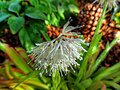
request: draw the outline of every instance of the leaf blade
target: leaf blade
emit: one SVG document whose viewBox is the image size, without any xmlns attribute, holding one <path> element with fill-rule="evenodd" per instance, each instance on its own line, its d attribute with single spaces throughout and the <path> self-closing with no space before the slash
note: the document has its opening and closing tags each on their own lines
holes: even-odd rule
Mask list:
<svg viewBox="0 0 120 90">
<path fill-rule="evenodd" d="M 8 10 L 17 14 L 18 14 L 21 9 L 21 7 L 19 3 L 17 2 L 13 2 L 13 4 L 12 2 L 8 8 Z"/>
<path fill-rule="evenodd" d="M 10 16 L 10 14 L 6 13 L 0 13 L 0 22 L 4 21 L 4 20 Z"/>
<path fill-rule="evenodd" d="M 28 73 L 33 70 L 28 66 L 28 65 L 19 54 L 15 49 L 6 44 L 4 44 L 0 43 L 4 46 L 4 49 L 0 49 L 7 54 L 12 61 L 16 66 L 17 67 L 25 73 Z"/>
<path fill-rule="evenodd" d="M 19 33 L 19 38 L 21 43 L 28 51 L 32 49 L 34 45 L 33 44 L 30 38 L 28 33 L 27 32 L 25 28 L 22 28 Z"/>
<path fill-rule="evenodd" d="M 47 17 L 43 14 L 45 13 L 42 13 L 39 9 L 32 7 L 28 7 L 25 11 L 25 15 L 29 17 L 34 19 L 38 19 L 45 20 L 46 18 Z"/>
<path fill-rule="evenodd" d="M 23 17 L 20 17 L 12 16 L 8 18 L 8 22 L 10 29 L 12 33 L 12 34 L 16 34 L 24 25 L 25 21 Z"/>
</svg>

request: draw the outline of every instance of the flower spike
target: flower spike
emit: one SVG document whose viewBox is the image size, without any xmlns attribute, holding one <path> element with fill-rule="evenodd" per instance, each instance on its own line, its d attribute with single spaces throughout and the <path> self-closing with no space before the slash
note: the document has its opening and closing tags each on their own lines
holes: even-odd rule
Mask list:
<svg viewBox="0 0 120 90">
<path fill-rule="evenodd" d="M 39 44 L 36 44 L 36 47 L 32 49 L 32 54 L 31 54 L 33 58 L 32 59 L 31 61 L 35 62 L 34 63 L 33 68 L 34 66 L 35 70 L 40 70 L 40 75 L 42 75 L 44 73 L 49 73 L 49 75 L 50 75 L 58 70 L 61 72 L 61 76 L 63 72 L 66 75 L 69 70 L 70 67 L 73 71 L 75 71 L 73 67 L 74 66 L 72 65 L 77 66 L 80 64 L 75 60 L 77 59 L 82 60 L 82 56 L 81 52 L 83 51 L 86 52 L 88 51 L 84 49 L 81 44 L 88 45 L 90 45 L 83 40 L 84 39 L 76 38 L 69 38 L 66 36 L 70 34 L 67 33 L 77 28 L 83 27 L 81 26 L 74 27 L 72 26 L 67 26 L 70 24 L 71 20 L 71 17 L 65 25 L 64 25 L 62 33 L 55 39 L 51 41 L 44 42 Z"/>
</svg>

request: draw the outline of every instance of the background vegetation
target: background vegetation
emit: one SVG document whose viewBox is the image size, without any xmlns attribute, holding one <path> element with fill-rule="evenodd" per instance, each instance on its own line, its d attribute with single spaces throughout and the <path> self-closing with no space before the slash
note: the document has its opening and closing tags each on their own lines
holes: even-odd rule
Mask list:
<svg viewBox="0 0 120 90">
<path fill-rule="evenodd" d="M 20 41 L 21 47 L 12 47 L 8 44 L 4 43 L 5 42 L 1 40 L 0 45 L 0 50 L 6 54 L 8 59 L 4 61 L 4 62 L 0 64 L 0 90 L 115 90 L 120 90 L 120 62 L 108 68 L 103 66 L 99 66 L 104 59 L 111 48 L 117 43 L 119 38 L 117 37 L 110 43 L 106 43 L 106 45 L 105 49 L 101 52 L 100 51 L 99 42 L 101 41 L 102 37 L 102 33 L 98 33 L 100 29 L 102 22 L 105 17 L 107 13 L 107 4 L 106 2 L 103 8 L 102 14 L 98 22 L 96 30 L 92 38 L 92 40 L 89 47 L 86 47 L 88 53 L 84 53 L 84 55 L 83 59 L 80 63 L 80 66 L 75 68 L 75 72 L 74 73 L 71 69 L 66 76 L 61 76 L 58 70 L 57 72 L 52 74 L 52 76 L 44 75 L 41 78 L 39 75 L 40 70 L 34 70 L 33 66 L 32 68 L 32 63 L 28 64 L 31 58 L 28 55 L 33 47 L 35 46 L 35 43 L 40 43 L 44 41 L 49 41 L 51 40 L 47 33 L 47 25 L 55 26 L 59 28 L 63 26 L 63 25 L 68 19 L 71 16 L 77 17 L 77 13 L 79 13 L 79 8 L 78 10 L 77 2 L 74 0 L 7 0 L 0 0 L 0 34 L 1 38 L 3 35 L 2 31 L 7 28 L 12 34 L 12 35 L 16 35 L 18 36 Z M 114 17 L 119 26 L 119 15 L 115 16 Z M 13 43 L 16 41 L 12 41 Z"/>
</svg>

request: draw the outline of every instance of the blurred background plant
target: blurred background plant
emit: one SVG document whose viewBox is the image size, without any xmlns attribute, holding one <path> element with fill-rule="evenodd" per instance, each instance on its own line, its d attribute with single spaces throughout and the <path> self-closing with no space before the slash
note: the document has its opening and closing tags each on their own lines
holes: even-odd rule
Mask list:
<svg viewBox="0 0 120 90">
<path fill-rule="evenodd" d="M 71 14 L 75 15 L 78 11 L 77 5 L 75 1 L 73 0 L 68 1 L 56 0 L 12 0 L 4 1 L 6 0 L 1 0 L 0 3 L 0 25 L 1 23 L 0 31 L 1 31 L 0 35 L 2 36 L 2 30 L 6 29 L 6 34 L 10 29 L 10 33 L 11 31 L 12 35 L 16 35 L 18 36 L 22 46 L 26 48 L 25 49 L 29 51 L 34 45 L 35 43 L 39 43 L 43 41 L 50 40 L 49 35 L 48 37 L 47 32 L 46 25 L 51 25 L 59 27 L 64 23 L 61 23 L 66 21 L 66 19 L 64 18 L 70 17 Z M 4 39 L 3 41 L 5 41 Z"/>
<path fill-rule="evenodd" d="M 78 60 L 78 63 L 80 63 L 80 66 L 76 67 L 74 67 L 75 71 L 74 73 L 71 69 L 65 76 L 61 76 L 59 72 L 53 73 L 52 76 L 44 75 L 41 78 L 39 75 L 39 69 L 38 71 L 33 69 L 32 65 L 33 61 L 31 64 L 26 64 L 30 61 L 31 57 L 32 56 L 28 57 L 28 53 L 25 52 L 32 50 L 31 49 L 35 43 L 39 43 L 48 40 L 50 40 L 50 35 L 47 30 L 52 28 L 53 31 L 57 31 L 57 30 L 61 31 L 61 27 L 65 21 L 67 21 L 68 17 L 72 15 L 77 17 L 78 10 L 81 10 L 80 14 L 86 16 L 88 15 L 92 12 L 90 10 L 88 14 L 82 9 L 77 7 L 76 1 L 74 0 L 65 0 L 67 1 L 61 0 L 25 0 L 27 1 L 19 0 L 0 0 L 0 22 L 1 28 L 0 26 L 1 38 L 0 47 L 1 53 L 5 53 L 6 57 L 5 56 L 6 60 L 2 63 L 0 63 L 0 90 L 35 90 L 120 90 L 120 61 L 115 64 L 109 67 L 102 66 L 101 64 L 104 60 L 108 53 L 118 41 L 119 38 L 117 37 L 112 38 L 112 40 L 105 40 L 104 44 L 104 48 L 101 48 L 101 46 L 100 42 L 104 40 L 103 36 L 104 38 L 103 32 L 105 31 L 99 32 L 104 25 L 103 24 L 104 19 L 105 19 L 110 12 L 114 13 L 113 18 L 117 24 L 118 26 L 119 24 L 119 8 L 117 12 L 112 11 L 108 12 L 107 6 L 107 2 L 105 3 L 97 23 L 96 28 L 94 32 L 90 38 L 91 39 L 90 41 L 86 39 L 86 41 L 90 43 L 90 47 L 86 47 L 87 53 L 83 53 L 83 60 L 81 61 Z M 5 44 L 5 42 L 2 37 L 6 34 L 3 34 L 3 30 L 11 32 L 14 37 L 19 36 L 19 40 L 21 41 L 21 45 L 12 47 L 9 43 Z M 85 39 L 86 38 L 84 33 L 80 30 L 75 30 L 75 32 L 84 34 L 83 35 Z M 84 6 L 83 2 L 87 3 L 88 1 L 86 1 L 82 0 L 82 2 L 78 0 L 78 2 Z M 81 29 L 83 29 L 87 27 L 87 23 L 85 21 L 85 27 Z M 90 5 L 86 4 L 86 7 Z M 92 30 L 89 27 L 88 30 Z M 56 38 L 58 35 L 60 34 L 56 34 Z M 16 41 L 12 41 L 13 44 Z M 78 20 L 78 24 L 80 25 L 79 22 Z M 114 28 L 112 32 L 114 32 Z M 89 38 L 89 34 L 87 34 Z M 110 16 L 109 19 L 111 19 Z M 93 11 L 93 6 L 92 9 Z M 86 17 L 82 18 L 83 19 Z"/>
<path fill-rule="evenodd" d="M 117 12 L 116 10 L 116 12 L 113 19 L 114 19 L 117 24 L 118 27 L 120 27 L 119 23 L 120 25 L 120 13 L 119 8 Z"/>
</svg>

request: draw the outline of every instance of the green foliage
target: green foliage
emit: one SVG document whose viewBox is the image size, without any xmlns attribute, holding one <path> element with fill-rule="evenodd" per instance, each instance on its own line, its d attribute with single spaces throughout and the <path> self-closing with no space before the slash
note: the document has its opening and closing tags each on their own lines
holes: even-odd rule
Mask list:
<svg viewBox="0 0 120 90">
<path fill-rule="evenodd" d="M 9 11 L 14 13 L 19 14 L 20 10 L 21 10 L 21 6 L 20 6 L 19 2 L 14 2 L 10 4 L 8 8 Z"/>
<path fill-rule="evenodd" d="M 28 50 L 32 49 L 30 48 L 34 46 L 32 42 L 26 29 L 24 28 L 22 28 L 19 33 L 19 37 L 22 45 L 25 46 Z"/>
<path fill-rule="evenodd" d="M 10 29 L 12 33 L 12 34 L 16 34 L 24 25 L 25 21 L 23 17 L 20 17 L 12 16 L 8 18 L 8 22 Z"/>
<path fill-rule="evenodd" d="M 114 11 L 112 15 L 112 19 L 116 22 L 117 26 L 120 27 L 120 6 L 118 6 L 114 8 Z"/>
<path fill-rule="evenodd" d="M 8 11 L 6 9 L 8 8 L 9 4 L 10 3 L 6 2 L 0 1 L 0 10 L 3 11 Z"/>
<path fill-rule="evenodd" d="M 39 72 L 37 71 L 33 71 L 33 69 L 26 63 L 30 61 L 27 55 L 27 54 L 24 49 L 20 48 L 21 47 L 13 48 L 11 47 L 6 44 L 4 44 L 0 43 L 0 50 L 4 51 L 10 58 L 10 59 L 12 62 L 7 63 L 9 62 L 4 63 L 5 67 L 0 67 L 0 76 L 4 77 L 5 80 L 1 80 L 0 85 L 0 89 L 3 90 L 7 88 L 7 90 L 9 89 L 22 90 L 28 90 L 26 89 L 33 90 L 40 89 L 44 90 L 48 90 L 49 87 L 43 82 L 38 78 L 40 77 L 35 77 L 39 75 Z M 46 79 L 46 81 L 47 83 L 49 79 Z M 44 77 L 42 78 L 41 76 L 41 79 L 44 79 Z M 14 67 L 12 66 L 14 63 Z"/>
<path fill-rule="evenodd" d="M 26 7 L 25 14 L 25 15 L 29 17 L 34 19 L 38 19 L 45 20 L 46 18 L 46 16 L 42 13 L 44 12 L 42 12 L 38 9 L 34 7 L 28 7 L 27 9 Z"/>
<path fill-rule="evenodd" d="M 66 76 L 59 74 L 62 72 L 57 71 L 50 76 L 45 75 L 40 77 L 39 74 L 40 71 L 34 70 L 31 66 L 26 63 L 30 61 L 30 60 L 26 52 L 23 48 L 17 47 L 13 48 L 6 44 L 4 44 L 0 42 L 0 50 L 1 50 L 6 53 L 11 61 L 4 62 L 0 68 L 0 89 L 3 90 L 110 90 L 111 87 L 116 90 L 120 90 L 120 85 L 117 83 L 120 83 L 120 62 L 108 68 L 101 66 L 100 68 L 99 66 L 104 59 L 111 48 L 117 43 L 118 39 L 119 38 L 115 38 L 111 43 L 108 42 L 104 51 L 100 53 L 99 42 L 101 41 L 102 35 L 101 33 L 98 33 L 100 29 L 102 22 L 102 21 L 105 17 L 107 5 L 107 2 L 103 8 L 103 12 L 100 19 L 99 20 L 96 30 L 89 47 L 87 51 L 88 51 L 84 56 L 84 60 L 81 62 L 79 67 L 73 67 L 73 69 L 77 72 L 73 72 L 71 69 L 67 74 Z M 59 26 L 60 21 L 58 21 L 66 18 L 66 16 L 67 10 L 73 12 L 73 8 L 77 8 L 75 6 L 74 0 L 64 1 L 66 0 L 30 0 L 27 2 L 25 2 L 21 0 L 12 0 L 9 2 L 4 2 L 0 1 L 0 24 L 7 22 L 12 33 L 14 34 L 18 34 L 20 40 L 22 45 L 28 50 L 30 50 L 34 45 L 34 43 L 43 41 L 43 36 L 45 40 L 50 40 L 50 39 L 46 33 L 47 32 L 46 28 L 46 24 L 50 24 L 52 25 Z M 18 5 L 17 9 L 15 7 Z M 71 5 L 71 3 L 74 4 L 74 5 Z M 67 5 L 68 3 L 69 1 L 69 5 Z M 66 7 L 68 6 L 69 8 Z M 43 8 L 48 8 L 46 9 Z M 30 10 L 35 10 L 33 11 Z"/>
<path fill-rule="evenodd" d="M 100 54 L 98 54 L 99 52 L 99 42 L 101 39 L 101 34 L 98 33 L 98 32 L 100 29 L 102 22 L 105 17 L 107 5 L 107 2 L 104 6 L 102 14 L 100 18 L 94 35 L 92 39 L 92 43 L 91 41 L 90 46 L 86 55 L 84 58 L 83 62 L 81 63 L 80 70 L 78 73 L 77 78 L 75 84 L 76 87 L 74 87 L 78 90 L 87 90 L 85 89 L 92 90 L 96 90 L 101 89 L 105 86 L 106 90 L 109 87 L 111 87 L 115 88 L 114 84 L 115 85 L 120 89 L 116 81 L 115 83 L 114 80 L 116 78 L 110 77 L 108 76 L 113 75 L 118 72 L 119 72 L 120 68 L 120 63 L 115 64 L 115 65 L 108 68 L 103 68 L 105 67 L 98 68 L 100 64 L 104 59 L 111 48 L 117 43 L 118 39 L 119 38 L 115 38 L 110 44 L 108 43 L 107 42 L 106 47 L 104 51 Z M 110 84 L 113 83 L 114 85 Z M 109 86 L 108 84 L 109 82 Z"/>
<path fill-rule="evenodd" d="M 6 25 L 5 29 L 6 28 L 9 27 L 9 28 L 13 35 L 14 34 L 18 34 L 22 45 L 29 51 L 33 47 L 35 43 L 39 43 L 43 41 L 44 40 L 50 40 L 49 36 L 47 34 L 46 25 L 60 26 L 61 21 L 65 21 L 65 18 L 70 16 L 69 15 L 69 14 L 74 12 L 74 10 L 76 14 L 78 9 L 76 3 L 75 5 L 75 0 L 73 3 L 73 0 L 67 1 L 63 1 L 65 2 L 61 3 L 62 0 L 57 0 L 59 1 L 53 0 L 31 0 L 27 1 L 21 0 L 10 0 L 8 1 L 0 1 L 0 23 L 1 25 L 4 21 Z M 66 5 L 69 5 L 69 7 L 66 7 Z M 25 31 L 20 31 L 23 30 L 23 27 Z M 37 23 L 37 28 L 36 26 Z M 67 11 L 67 15 L 66 13 Z M 35 22 L 35 26 L 34 24 Z M 2 24 L 1 26 L 3 26 Z M 1 29 L 3 29 L 2 27 Z"/>
<path fill-rule="evenodd" d="M 0 13 L 0 22 L 1 22 L 10 16 L 10 14 L 6 13 Z"/>
<path fill-rule="evenodd" d="M 14 63 L 17 67 L 18 65 L 19 70 L 20 69 L 25 73 L 27 73 L 31 71 L 31 67 L 30 69 L 29 67 L 26 63 L 22 58 L 21 55 L 19 55 L 17 51 L 16 51 L 12 48 L 5 44 L 3 47 L 4 48 L 4 52 L 6 52 L 9 57 Z M 1 44 L 2 44 L 2 43 L 1 42 Z"/>
<path fill-rule="evenodd" d="M 52 74 L 52 85 L 53 85 L 51 89 L 52 90 L 58 90 L 58 87 L 61 81 L 61 78 L 59 72 L 60 71 L 56 71 L 56 73 Z"/>
</svg>

